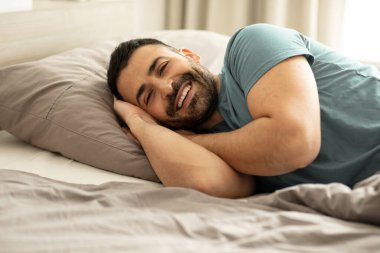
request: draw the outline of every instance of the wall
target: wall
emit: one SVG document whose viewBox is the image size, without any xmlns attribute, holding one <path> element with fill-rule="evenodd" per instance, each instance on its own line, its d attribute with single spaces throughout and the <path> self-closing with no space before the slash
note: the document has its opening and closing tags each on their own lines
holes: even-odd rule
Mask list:
<svg viewBox="0 0 380 253">
<path fill-rule="evenodd" d="M 36 59 L 72 48 L 86 45 L 103 40 L 107 40 L 127 34 L 142 31 L 159 30 L 164 28 L 165 22 L 164 0 L 110 0 L 74 1 L 44 0 L 33 0 L 33 10 L 16 12 L 0 13 L 0 66 Z"/>
</svg>

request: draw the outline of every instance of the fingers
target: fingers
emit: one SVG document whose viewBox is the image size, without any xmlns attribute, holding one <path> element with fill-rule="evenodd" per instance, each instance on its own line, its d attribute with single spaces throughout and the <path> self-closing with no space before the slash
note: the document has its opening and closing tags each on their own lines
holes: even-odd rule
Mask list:
<svg viewBox="0 0 380 253">
<path fill-rule="evenodd" d="M 142 109 L 130 103 L 116 99 L 114 102 L 114 109 L 120 117 L 124 120 L 126 124 L 130 126 L 135 120 L 142 120 L 147 123 L 150 123 L 157 124 L 157 123 L 152 116 Z"/>
</svg>

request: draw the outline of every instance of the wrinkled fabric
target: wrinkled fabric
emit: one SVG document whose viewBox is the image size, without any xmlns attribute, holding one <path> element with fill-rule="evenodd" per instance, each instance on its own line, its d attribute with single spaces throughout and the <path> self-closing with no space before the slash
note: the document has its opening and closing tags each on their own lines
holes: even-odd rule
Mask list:
<svg viewBox="0 0 380 253">
<path fill-rule="evenodd" d="M 380 248 L 380 200 L 380 175 L 376 175 L 358 184 L 352 189 L 337 183 L 325 185 L 313 184 L 305 184 L 283 189 L 274 193 L 234 200 L 214 197 L 189 189 L 122 182 L 113 182 L 97 185 L 72 184 L 41 177 L 37 175 L 24 172 L 8 170 L 0 170 L 0 252 L 14 253 L 23 252 L 205 252 L 282 252 L 377 252 Z"/>
</svg>

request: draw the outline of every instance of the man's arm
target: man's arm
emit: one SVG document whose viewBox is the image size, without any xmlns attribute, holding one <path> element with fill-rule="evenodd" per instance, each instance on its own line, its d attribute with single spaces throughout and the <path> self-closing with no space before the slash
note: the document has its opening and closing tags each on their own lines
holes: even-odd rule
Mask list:
<svg viewBox="0 0 380 253">
<path fill-rule="evenodd" d="M 261 77 L 248 94 L 247 99 L 249 110 L 254 120 L 243 127 L 232 132 L 189 136 L 191 140 L 205 147 L 219 156 L 238 171 L 246 174 L 267 176 L 280 175 L 304 167 L 313 161 L 319 152 L 321 135 L 320 131 L 320 111 L 318 93 L 314 77 L 309 65 L 304 56 L 298 56 L 287 59 L 274 67 Z"/>
<path fill-rule="evenodd" d="M 146 112 L 131 104 L 120 101 L 115 101 L 115 110 L 123 119 L 129 127 L 132 133 L 141 144 L 151 164 L 157 175 L 165 186 L 174 186 L 192 188 L 214 196 L 234 198 L 247 196 L 253 194 L 254 190 L 254 180 L 252 176 L 244 175 L 235 171 L 229 165 L 216 155 L 205 148 L 191 141 L 177 133 L 156 123 Z"/>
</svg>

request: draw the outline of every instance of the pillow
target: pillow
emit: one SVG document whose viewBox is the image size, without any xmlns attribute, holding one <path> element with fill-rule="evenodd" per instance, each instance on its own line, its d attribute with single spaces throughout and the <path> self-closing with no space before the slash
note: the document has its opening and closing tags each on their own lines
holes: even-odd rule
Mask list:
<svg viewBox="0 0 380 253">
<path fill-rule="evenodd" d="M 131 36 L 118 40 L 100 43 L 88 48 L 79 48 L 55 55 L 41 60 L 14 65 L 0 69 L 0 128 L 35 146 L 60 154 L 74 160 L 102 169 L 125 175 L 157 182 L 159 181 L 141 147 L 131 138 L 124 134 L 113 110 L 113 97 L 106 84 L 106 72 L 110 54 L 121 41 L 138 37 L 151 37 L 156 38 L 176 47 L 187 47 L 203 56 L 203 64 L 215 72 L 220 71 L 223 61 L 224 52 L 228 41 L 228 37 L 210 32 L 202 31 L 181 30 L 147 33 Z"/>
</svg>

